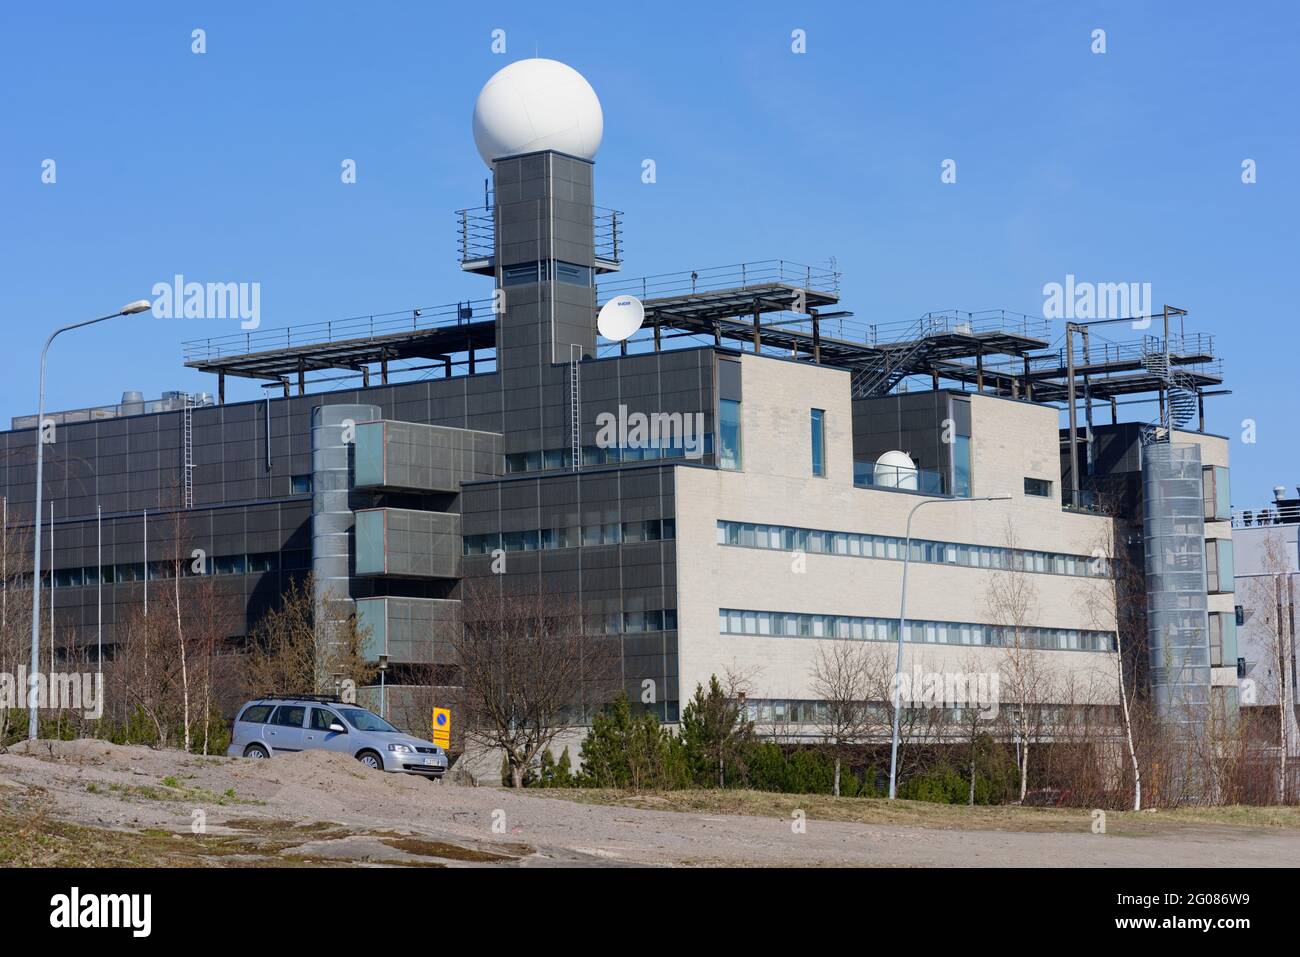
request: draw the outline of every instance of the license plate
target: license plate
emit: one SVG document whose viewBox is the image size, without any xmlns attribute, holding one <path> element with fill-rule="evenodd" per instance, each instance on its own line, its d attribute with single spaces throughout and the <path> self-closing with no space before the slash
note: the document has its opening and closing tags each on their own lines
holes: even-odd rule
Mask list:
<svg viewBox="0 0 1300 957">
<path fill-rule="evenodd" d="M 427 766 L 433 766 L 437 764 L 436 759 L 429 757 L 425 757 L 423 760 L 423 764 Z"/>
</svg>

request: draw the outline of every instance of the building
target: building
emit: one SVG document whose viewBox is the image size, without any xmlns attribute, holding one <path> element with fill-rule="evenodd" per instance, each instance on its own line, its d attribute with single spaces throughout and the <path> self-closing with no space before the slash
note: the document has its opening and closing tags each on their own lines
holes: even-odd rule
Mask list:
<svg viewBox="0 0 1300 957">
<path fill-rule="evenodd" d="M 577 598 L 592 630 L 617 638 L 627 693 L 671 723 L 695 687 L 729 670 L 749 676 L 750 707 L 762 726 L 791 725 L 812 734 L 823 711 L 811 675 L 818 648 L 833 640 L 864 640 L 892 653 L 911 520 L 906 670 L 994 672 L 1015 639 L 1043 652 L 1048 665 L 1036 704 L 1104 709 L 1114 716 L 1118 641 L 1110 548 L 1116 520 L 1130 530 L 1161 655 L 1149 681 L 1170 715 L 1194 713 L 1235 685 L 1235 651 L 1225 636 L 1214 651 L 1210 621 L 1232 612 L 1231 573 L 1207 579 L 1206 559 L 1222 561 L 1230 531 L 1211 482 L 1226 481 L 1227 441 L 1204 433 L 1204 396 L 1221 382 L 1208 337 L 1171 334 L 1167 308 L 1162 333 L 1102 347 L 1086 322 L 1055 331 L 1046 320 L 1009 313 L 931 313 L 914 323 L 863 325 L 840 306 L 838 271 L 779 260 L 621 280 L 623 216 L 593 204 L 601 109 L 585 80 L 553 60 L 525 60 L 507 67 L 486 85 L 475 114 L 475 140 L 493 175 L 486 207 L 460 212 L 460 268 L 487 278 L 485 300 L 310 326 L 262 330 L 187 343 L 185 365 L 216 376 L 216 399 L 60 419 L 57 442 L 46 449 L 45 496 L 51 507 L 55 649 L 99 642 L 101 582 L 103 645 L 111 656 L 121 615 L 171 572 L 148 548 L 148 523 L 183 516 L 186 537 L 243 607 L 245 633 L 291 579 L 313 569 L 318 586 L 354 602 L 393 695 L 443 665 L 438 682 L 456 682 L 446 651 L 466 582 L 501 573 Z M 11 528 L 33 523 L 35 423 L 21 418 L 0 439 L 0 478 Z M 630 295 L 644 304 L 642 331 L 618 343 L 597 337 L 597 305 Z M 998 620 L 987 600 L 997 575 L 1025 575 L 1037 598 L 1016 621 Z M 1118 422 L 1119 400 L 1159 397 L 1159 422 Z M 225 402 L 229 377 L 254 378 L 272 389 L 261 401 Z M 1094 426 L 1093 410 L 1109 404 L 1113 425 Z M 1119 504 L 1109 514 L 1096 505 L 1103 492 Z"/>
<path fill-rule="evenodd" d="M 1268 729 L 1266 745 L 1279 748 L 1281 739 L 1276 713 L 1283 700 L 1288 707 L 1281 709 L 1290 717 L 1285 729 L 1289 757 L 1300 753 L 1300 735 L 1296 710 L 1296 624 L 1297 580 L 1300 576 L 1300 547 L 1296 538 L 1300 527 L 1300 488 L 1295 497 L 1288 497 L 1284 486 L 1276 486 L 1271 505 L 1233 510 L 1233 523 L 1236 542 L 1236 620 L 1239 638 L 1238 669 L 1242 679 L 1242 710 L 1266 718 L 1260 725 Z"/>
</svg>

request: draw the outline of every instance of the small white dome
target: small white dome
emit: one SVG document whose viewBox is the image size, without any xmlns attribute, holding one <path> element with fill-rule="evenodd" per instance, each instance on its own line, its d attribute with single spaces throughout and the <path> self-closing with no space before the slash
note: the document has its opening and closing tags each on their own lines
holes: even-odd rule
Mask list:
<svg viewBox="0 0 1300 957">
<path fill-rule="evenodd" d="M 568 65 L 549 59 L 533 58 L 512 62 L 492 76 L 483 87 L 477 99 L 473 115 L 473 135 L 480 156 L 490 167 L 494 159 L 549 149 L 593 160 L 599 148 L 603 133 L 603 113 L 595 92 L 583 76 Z"/>
<path fill-rule="evenodd" d="M 874 484 L 880 487 L 895 488 L 915 491 L 918 487 L 918 474 L 915 463 L 907 453 L 895 450 L 886 452 L 877 458 L 874 468 Z"/>
</svg>

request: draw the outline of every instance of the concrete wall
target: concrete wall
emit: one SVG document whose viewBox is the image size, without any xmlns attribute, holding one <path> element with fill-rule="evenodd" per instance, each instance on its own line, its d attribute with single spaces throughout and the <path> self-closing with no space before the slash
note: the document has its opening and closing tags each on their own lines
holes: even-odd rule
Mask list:
<svg viewBox="0 0 1300 957">
<path fill-rule="evenodd" d="M 677 468 L 678 594 L 682 696 L 728 669 L 755 673 L 754 697 L 814 698 L 808 678 L 820 639 L 721 635 L 717 620 L 719 608 L 894 617 L 898 615 L 902 562 L 845 556 L 807 554 L 801 567 L 791 553 L 717 545 L 716 522 L 721 519 L 892 535 L 904 535 L 907 514 L 924 496 L 853 487 L 850 401 L 847 373 L 767 358 L 744 356 L 744 459 L 742 472 Z M 1109 527 L 1102 517 L 1062 512 L 1058 501 L 1023 496 L 1023 474 L 1059 481 L 1055 411 L 1033 405 L 973 396 L 973 476 L 977 494 L 1012 493 L 1011 502 L 948 501 L 919 510 L 913 522 L 913 537 L 1004 546 L 1012 529 L 1015 547 L 1090 555 Z M 909 575 L 909 619 L 995 623 L 984 606 L 992 571 L 913 563 Z M 1110 591 L 1102 580 L 1032 573 L 1039 604 L 1034 623 L 1046 627 L 1113 631 Z M 1080 699 L 1112 702 L 1116 661 L 1110 653 L 1057 651 L 1041 653 L 1054 671 L 1089 689 Z M 986 670 L 995 669 L 1004 651 L 963 646 L 907 645 L 906 661 L 952 670 L 970 657 Z M 808 456 L 808 409 L 826 409 L 827 476 L 813 479 Z"/>
</svg>

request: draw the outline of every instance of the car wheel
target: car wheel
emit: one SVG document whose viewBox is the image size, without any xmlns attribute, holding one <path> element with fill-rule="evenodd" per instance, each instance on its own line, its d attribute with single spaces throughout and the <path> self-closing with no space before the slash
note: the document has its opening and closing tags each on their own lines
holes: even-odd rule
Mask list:
<svg viewBox="0 0 1300 957">
<path fill-rule="evenodd" d="M 357 756 L 357 760 L 370 769 L 382 771 L 384 769 L 381 757 L 374 751 L 367 750 L 360 752 Z"/>
<path fill-rule="evenodd" d="M 257 759 L 264 759 L 269 758 L 269 753 L 260 745 L 254 744 L 246 748 L 244 752 L 245 757 Z"/>
</svg>

